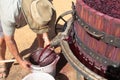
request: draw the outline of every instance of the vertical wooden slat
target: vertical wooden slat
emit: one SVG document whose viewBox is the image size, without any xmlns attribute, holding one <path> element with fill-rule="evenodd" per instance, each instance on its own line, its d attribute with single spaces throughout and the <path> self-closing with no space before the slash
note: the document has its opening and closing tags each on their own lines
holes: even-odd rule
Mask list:
<svg viewBox="0 0 120 80">
<path fill-rule="evenodd" d="M 120 61 L 120 49 L 118 47 L 116 50 L 116 55 L 115 53 L 116 56 L 114 60 L 115 61 L 119 63 Z"/>
<path fill-rule="evenodd" d="M 113 35 L 119 38 L 120 38 L 120 23 L 118 23 L 118 20 L 113 19 L 112 22 L 112 26 L 111 26 L 114 32 L 113 31 Z M 116 52 L 112 53 L 112 57 L 113 61 L 119 62 L 120 60 L 120 48 L 116 48 L 114 49 L 115 51 Z"/>
<path fill-rule="evenodd" d="M 76 9 L 77 13 L 81 18 L 81 15 L 82 5 L 78 3 L 77 2 Z"/>
</svg>

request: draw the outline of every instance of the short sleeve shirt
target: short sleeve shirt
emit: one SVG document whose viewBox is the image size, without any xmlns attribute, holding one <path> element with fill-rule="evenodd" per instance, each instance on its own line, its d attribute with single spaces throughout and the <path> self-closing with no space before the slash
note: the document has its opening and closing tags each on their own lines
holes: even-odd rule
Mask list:
<svg viewBox="0 0 120 80">
<path fill-rule="evenodd" d="M 0 31 L 3 31 L 4 34 L 10 36 L 8 35 L 13 35 L 14 31 L 15 31 L 15 27 L 17 19 L 20 13 L 21 4 L 21 0 L 0 0 L 0 24 L 1 30 Z M 2 33 L 3 32 L 0 32 L 0 36 Z"/>
</svg>

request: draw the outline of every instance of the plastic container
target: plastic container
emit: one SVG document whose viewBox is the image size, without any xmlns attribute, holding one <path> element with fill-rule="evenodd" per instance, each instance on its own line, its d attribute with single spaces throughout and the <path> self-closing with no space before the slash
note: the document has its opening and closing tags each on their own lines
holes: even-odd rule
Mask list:
<svg viewBox="0 0 120 80">
<path fill-rule="evenodd" d="M 41 67 L 38 65 L 33 65 L 31 66 L 32 70 L 33 73 L 38 72 L 43 72 L 51 74 L 53 76 L 55 76 L 56 72 L 56 65 L 60 57 L 59 55 L 56 55 L 56 59 L 50 64 L 46 66 L 42 67 Z"/>
<path fill-rule="evenodd" d="M 39 72 L 35 72 L 37 73 L 31 73 L 24 77 L 22 80 L 55 80 L 54 77 L 47 73 Z"/>
</svg>

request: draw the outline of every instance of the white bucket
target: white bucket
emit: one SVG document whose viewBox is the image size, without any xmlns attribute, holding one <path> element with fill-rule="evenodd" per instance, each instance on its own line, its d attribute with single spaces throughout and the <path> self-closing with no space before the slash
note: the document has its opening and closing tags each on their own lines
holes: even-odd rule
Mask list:
<svg viewBox="0 0 120 80">
<path fill-rule="evenodd" d="M 57 55 L 55 60 L 50 64 L 46 66 L 42 67 L 41 67 L 38 65 L 31 65 L 32 70 L 31 70 L 33 73 L 38 72 L 43 72 L 51 74 L 53 76 L 55 76 L 56 72 L 56 65 L 60 57 L 61 56 Z"/>
<path fill-rule="evenodd" d="M 55 80 L 54 77 L 47 73 L 39 72 L 35 72 L 37 73 L 31 73 L 24 77 L 22 80 Z"/>
</svg>

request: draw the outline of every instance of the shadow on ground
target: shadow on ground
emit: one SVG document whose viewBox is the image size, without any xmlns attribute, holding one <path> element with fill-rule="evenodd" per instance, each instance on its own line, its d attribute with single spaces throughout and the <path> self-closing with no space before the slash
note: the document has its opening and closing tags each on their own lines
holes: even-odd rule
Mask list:
<svg viewBox="0 0 120 80">
<path fill-rule="evenodd" d="M 67 76 L 64 74 L 60 73 L 60 72 L 67 63 L 67 61 L 61 52 L 60 57 L 60 59 L 57 64 L 56 69 L 56 77 L 55 78 L 59 80 L 69 80 Z"/>
</svg>

